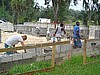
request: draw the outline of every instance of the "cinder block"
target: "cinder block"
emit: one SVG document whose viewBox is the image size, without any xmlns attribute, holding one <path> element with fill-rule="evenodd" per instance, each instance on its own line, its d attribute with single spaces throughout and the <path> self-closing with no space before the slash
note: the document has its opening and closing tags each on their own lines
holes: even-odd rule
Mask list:
<svg viewBox="0 0 100 75">
<path fill-rule="evenodd" d="M 48 60 L 52 58 L 51 56 L 47 56 L 46 55 L 45 60 Z"/>
<path fill-rule="evenodd" d="M 57 45 L 56 48 L 56 53 L 60 53 L 61 49 L 61 45 Z"/>
<path fill-rule="evenodd" d="M 12 55 L 13 57 L 13 61 L 18 60 L 22 60 L 22 54 L 21 53 L 17 53 Z"/>
<path fill-rule="evenodd" d="M 43 48 L 36 48 L 36 55 L 39 56 L 43 55 L 44 51 Z"/>
<path fill-rule="evenodd" d="M 1 63 L 6 62 L 12 61 L 13 57 L 10 55 L 0 55 L 0 61 Z"/>
<path fill-rule="evenodd" d="M 66 53 L 60 53 L 60 57 L 62 57 L 66 56 Z"/>
<path fill-rule="evenodd" d="M 61 45 L 61 52 L 65 52 L 67 49 L 67 45 L 65 44 L 66 45 Z"/>
<path fill-rule="evenodd" d="M 91 47 L 91 43 L 89 42 L 87 42 L 86 47 L 89 48 Z"/>
<path fill-rule="evenodd" d="M 23 53 L 22 55 L 22 59 L 25 59 L 32 58 L 32 53 L 30 52 L 28 53 Z"/>
<path fill-rule="evenodd" d="M 67 46 L 67 51 L 70 51 L 72 47 L 72 45 L 70 44 L 65 45 Z"/>
<path fill-rule="evenodd" d="M 59 58 L 60 56 L 60 54 L 55 54 L 55 58 Z"/>
<path fill-rule="evenodd" d="M 82 48 L 84 48 L 84 42 L 82 42 Z"/>
<path fill-rule="evenodd" d="M 63 60 L 66 60 L 67 58 L 67 56 L 65 56 L 64 55 Z"/>
<path fill-rule="evenodd" d="M 44 60 L 44 57 L 38 57 L 37 56 L 36 61 L 40 61 Z"/>
</svg>

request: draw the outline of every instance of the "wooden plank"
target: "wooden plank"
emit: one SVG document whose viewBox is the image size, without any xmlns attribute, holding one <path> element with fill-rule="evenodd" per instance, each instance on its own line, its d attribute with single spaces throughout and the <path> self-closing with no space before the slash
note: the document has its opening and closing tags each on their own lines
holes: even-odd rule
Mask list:
<svg viewBox="0 0 100 75">
<path fill-rule="evenodd" d="M 29 49 L 36 48 L 45 47 L 52 46 L 65 44 L 69 44 L 71 42 L 69 41 L 60 41 L 62 42 L 58 42 L 52 43 L 54 42 L 48 43 L 43 43 L 30 46 L 22 46 L 10 48 L 2 48 L 1 47 L 0 52 L 12 51 L 17 50 Z"/>
<path fill-rule="evenodd" d="M 86 65 L 90 64 L 94 64 L 95 63 L 100 62 L 100 58 L 99 60 L 94 60 L 96 61 L 86 63 Z"/>
<path fill-rule="evenodd" d="M 87 43 L 88 42 L 100 41 L 100 39 L 87 39 Z"/>
<path fill-rule="evenodd" d="M 54 67 L 55 65 L 55 52 L 56 46 L 53 46 L 52 49 L 52 56 L 51 67 Z"/>
<path fill-rule="evenodd" d="M 27 72 L 19 74 L 14 74 L 17 75 L 29 75 L 39 72 L 45 72 L 49 71 L 53 69 L 51 66 L 50 68 L 46 68 L 41 70 L 37 70 L 29 72 Z"/>
<path fill-rule="evenodd" d="M 87 40 L 85 38 L 84 42 L 84 46 L 83 57 L 83 64 L 86 64 L 86 46 Z"/>
</svg>

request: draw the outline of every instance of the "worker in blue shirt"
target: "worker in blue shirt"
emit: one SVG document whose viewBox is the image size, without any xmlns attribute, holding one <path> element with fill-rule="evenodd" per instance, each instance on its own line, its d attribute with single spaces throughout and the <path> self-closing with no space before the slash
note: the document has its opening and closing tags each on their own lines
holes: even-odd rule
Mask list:
<svg viewBox="0 0 100 75">
<path fill-rule="evenodd" d="M 74 46 L 72 47 L 77 48 L 81 48 L 82 44 L 80 38 L 81 40 L 80 33 L 80 26 L 79 28 L 80 23 L 78 22 L 76 22 L 76 26 L 75 24 L 73 32 L 75 34 L 73 36 Z"/>
</svg>

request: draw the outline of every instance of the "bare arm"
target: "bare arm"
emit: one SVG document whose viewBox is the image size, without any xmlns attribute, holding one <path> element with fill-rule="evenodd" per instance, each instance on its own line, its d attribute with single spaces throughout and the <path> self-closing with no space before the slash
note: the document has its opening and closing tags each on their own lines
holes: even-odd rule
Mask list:
<svg viewBox="0 0 100 75">
<path fill-rule="evenodd" d="M 24 46 L 25 46 L 25 45 L 23 41 L 21 41 L 21 45 Z M 26 49 L 24 49 L 25 54 L 26 53 Z"/>
<path fill-rule="evenodd" d="M 66 32 L 64 28 L 62 28 L 62 30 L 64 33 L 65 35 L 66 33 Z"/>
<path fill-rule="evenodd" d="M 58 30 L 58 27 L 55 32 L 55 35 Z"/>
<path fill-rule="evenodd" d="M 14 50 L 13 52 L 16 53 L 18 52 Z M 12 46 L 15 47 L 15 45 Z"/>
</svg>

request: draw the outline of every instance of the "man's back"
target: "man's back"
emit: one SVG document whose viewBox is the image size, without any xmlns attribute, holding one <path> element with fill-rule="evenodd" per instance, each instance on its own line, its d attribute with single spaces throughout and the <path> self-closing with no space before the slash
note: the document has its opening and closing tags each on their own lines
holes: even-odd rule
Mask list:
<svg viewBox="0 0 100 75">
<path fill-rule="evenodd" d="M 18 35 L 14 35 L 10 37 L 6 40 L 6 42 L 5 43 L 10 46 L 12 46 L 20 42 L 21 41 L 23 41 L 22 37 Z"/>
<path fill-rule="evenodd" d="M 74 27 L 74 37 L 77 37 L 77 32 L 80 32 L 80 27 L 76 25 Z"/>
</svg>

